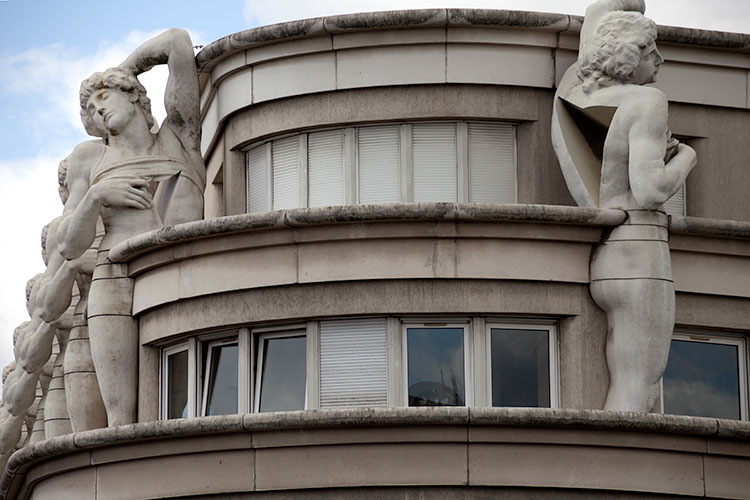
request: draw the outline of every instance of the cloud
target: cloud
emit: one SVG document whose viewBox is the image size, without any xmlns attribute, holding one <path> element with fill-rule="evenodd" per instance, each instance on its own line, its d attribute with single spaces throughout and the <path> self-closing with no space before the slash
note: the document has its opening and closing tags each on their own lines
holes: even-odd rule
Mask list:
<svg viewBox="0 0 750 500">
<path fill-rule="evenodd" d="M 42 227 L 62 212 L 62 206 L 57 193 L 56 174 L 58 159 L 46 155 L 26 159 L 13 161 L 0 161 L 0 210 L 3 220 L 4 244 L 0 246 L 0 261 L 3 266 L 3 285 L 0 289 L 0 367 L 5 365 L 13 359 L 12 348 L 12 334 L 15 327 L 28 318 L 25 308 L 25 282 L 35 274 L 44 270 L 44 266 L 41 256 L 40 236 Z"/>
<path fill-rule="evenodd" d="M 481 8 L 549 12 L 582 15 L 592 0 L 572 0 L 563 3 L 550 0 L 434 0 L 369 0 L 365 1 L 331 0 L 312 2 L 301 0 L 285 0 L 274 2 L 263 2 L 259 0 L 245 0 L 243 12 L 246 21 L 252 25 L 264 25 L 291 20 L 348 13 L 411 9 L 436 8 Z M 724 0 L 720 2 L 707 2 L 703 0 L 683 0 L 677 8 L 674 0 L 647 0 L 647 15 L 660 24 L 747 33 L 750 29 L 746 21 L 750 18 L 750 3 L 745 0 Z"/>
</svg>

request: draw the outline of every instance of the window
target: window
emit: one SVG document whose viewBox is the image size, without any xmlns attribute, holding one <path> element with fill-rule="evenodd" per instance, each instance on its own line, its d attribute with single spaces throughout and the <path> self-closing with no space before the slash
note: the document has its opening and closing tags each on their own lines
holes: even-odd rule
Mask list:
<svg viewBox="0 0 750 500">
<path fill-rule="evenodd" d="M 188 343 L 183 343 L 163 351 L 162 362 L 164 369 L 164 374 L 162 378 L 162 415 L 167 419 L 185 418 L 191 416 L 189 395 L 191 391 L 190 373 L 194 373 L 194 367 L 191 371 Z"/>
<path fill-rule="evenodd" d="M 709 417 L 747 420 L 747 396 L 746 343 L 743 338 L 737 337 L 684 332 L 674 333 L 671 343 L 669 359 L 662 381 L 662 404 L 664 413 Z"/>
<path fill-rule="evenodd" d="M 683 216 L 686 215 L 685 185 L 684 183 L 673 196 L 664 203 L 664 208 L 667 214 L 672 215 L 679 215 Z"/>
<path fill-rule="evenodd" d="M 207 343 L 206 354 L 207 358 L 204 364 L 204 382 L 202 412 L 204 416 L 213 415 L 234 414 L 238 413 L 238 344 L 236 339 L 226 340 L 227 339 Z"/>
<path fill-rule="evenodd" d="M 462 406 L 467 404 L 466 391 L 466 334 L 464 326 L 432 324 L 426 324 L 405 327 L 407 387 L 408 406 Z"/>
<path fill-rule="evenodd" d="M 291 325 L 273 325 L 200 335 L 162 349 L 162 419 L 198 416 L 326 408 L 424 406 L 505 406 L 558 407 L 557 344 L 554 322 L 541 320 L 515 321 L 478 317 L 454 318 L 405 318 L 383 316 L 317 320 Z"/>
<path fill-rule="evenodd" d="M 258 371 L 256 395 L 256 407 L 259 412 L 298 410 L 306 408 L 306 342 L 305 331 L 295 333 L 265 334 L 260 336 L 258 351 Z"/>
<path fill-rule="evenodd" d="M 387 367 L 387 330 L 385 318 L 320 321 L 320 387 L 319 408 L 356 407 L 383 407 L 387 405 L 388 372 Z"/>
<path fill-rule="evenodd" d="M 554 330 L 554 326 L 489 324 L 487 328 L 489 336 L 489 381 L 488 385 L 492 406 L 515 407 L 557 407 L 556 394 L 556 360 Z"/>
<path fill-rule="evenodd" d="M 516 158 L 514 125 L 500 122 L 419 122 L 342 128 L 310 132 L 271 140 L 250 149 L 246 154 L 247 196 L 247 211 L 251 213 L 273 209 L 397 202 L 467 202 L 512 203 L 516 202 Z"/>
</svg>

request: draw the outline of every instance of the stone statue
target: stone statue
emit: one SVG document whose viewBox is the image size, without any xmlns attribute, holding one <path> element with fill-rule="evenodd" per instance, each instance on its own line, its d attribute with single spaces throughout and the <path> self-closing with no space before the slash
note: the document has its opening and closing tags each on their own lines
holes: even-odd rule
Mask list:
<svg viewBox="0 0 750 500">
<path fill-rule="evenodd" d="M 109 263 L 108 250 L 125 239 L 170 224 L 202 219 L 205 167 L 200 152 L 199 86 L 192 45 L 186 32 L 177 29 L 168 31 L 141 45 L 119 66 L 93 75 L 82 83 L 80 94 L 81 118 L 88 133 L 102 139 L 79 144 L 69 158 L 67 185 L 69 192 L 60 229 L 60 251 L 68 260 L 80 257 L 95 241 L 99 217 L 103 221 L 105 234 L 99 246 L 98 261 L 89 292 L 88 307 L 88 323 L 91 351 L 110 427 L 136 421 L 138 334 L 136 321 L 132 316 L 133 280 L 128 277 L 126 265 Z M 164 98 L 168 117 L 157 131 L 145 90 L 136 77 L 156 64 L 168 64 L 169 76 Z"/>
<path fill-rule="evenodd" d="M 668 241 L 668 221 L 663 205 L 680 187 L 696 162 L 695 151 L 671 137 L 667 122 L 668 106 L 666 97 L 660 90 L 644 85 L 653 82 L 663 60 L 656 47 L 657 26 L 644 16 L 644 0 L 599 0 L 587 9 L 581 35 L 578 62 L 567 70 L 560 83 L 555 98 L 552 130 L 553 144 L 569 189 L 579 206 L 626 210 L 627 221 L 613 230 L 595 250 L 590 266 L 591 295 L 607 316 L 609 330 L 606 351 L 610 382 L 604 409 L 650 412 L 659 393 L 659 382 L 666 365 L 674 322 L 675 301 Z"/>
<path fill-rule="evenodd" d="M 73 309 L 73 319 L 66 345 L 62 369 L 64 381 L 63 385 L 71 429 L 75 432 L 107 427 L 106 411 L 103 403 L 91 353 L 88 332 L 88 325 L 86 316 L 89 288 L 96 263 L 99 244 L 104 234 L 104 228 L 100 218 L 97 224 L 97 236 L 93 244 L 81 257 L 75 280 L 75 288 L 78 293 L 72 303 Z M 67 169 L 70 161 L 66 157 L 60 164 L 58 170 L 58 190 L 64 205 L 70 195 L 67 186 Z"/>
</svg>

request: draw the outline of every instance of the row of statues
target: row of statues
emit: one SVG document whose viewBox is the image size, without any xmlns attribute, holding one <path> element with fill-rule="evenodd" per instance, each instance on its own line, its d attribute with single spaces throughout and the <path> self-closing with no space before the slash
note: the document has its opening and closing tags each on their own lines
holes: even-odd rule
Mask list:
<svg viewBox="0 0 750 500">
<path fill-rule="evenodd" d="M 42 232 L 45 272 L 31 279 L 27 287 L 27 309 L 31 319 L 18 327 L 14 336 L 14 361 L 3 370 L 3 401 L 0 407 L 0 468 L 19 446 L 69 433 L 136 422 L 138 383 L 138 326 L 132 315 L 133 280 L 128 276 L 126 265 L 109 262 L 108 252 L 114 245 L 130 237 L 168 225 L 202 219 L 205 168 L 200 151 L 199 85 L 191 40 L 184 30 L 170 30 L 142 44 L 119 66 L 91 76 L 82 83 L 80 93 L 80 115 L 87 133 L 100 139 L 80 143 L 60 165 L 58 179 L 63 210 Z M 150 111 L 150 101 L 136 76 L 160 64 L 168 65 L 169 75 L 164 97 L 167 117 L 159 127 Z"/>
<path fill-rule="evenodd" d="M 125 264 L 109 262 L 108 253 L 113 246 L 133 236 L 168 225 L 202 219 L 205 168 L 200 151 L 199 87 L 191 39 L 183 30 L 170 30 L 141 45 L 119 66 L 91 76 L 80 87 L 80 113 L 86 131 L 99 139 L 81 143 L 60 165 L 58 176 L 63 212 L 43 230 L 43 255 L 47 270 L 30 280 L 27 290 L 28 321 L 18 327 L 14 339 L 15 361 L 3 370 L 3 401 L 0 407 L 0 467 L 19 446 L 68 433 L 136 422 L 138 387 L 138 324 L 132 313 L 133 281 Z M 628 221 L 608 233 L 591 260 L 591 296 L 606 314 L 609 327 L 606 355 L 611 379 L 604 409 L 652 411 L 666 363 L 674 320 L 674 292 L 669 255 L 667 218 L 661 206 L 683 183 L 696 162 L 695 151 L 671 137 L 667 124 L 667 99 L 661 91 L 644 85 L 654 81 L 662 59 L 655 45 L 656 24 L 644 17 L 644 0 L 599 0 L 588 8 L 582 29 L 578 62 L 565 73 L 555 95 L 552 138 L 568 187 L 579 205 L 624 210 Z M 150 101 L 136 76 L 158 64 L 169 65 L 169 77 L 165 92 L 166 118 L 158 128 L 150 110 Z"/>
</svg>

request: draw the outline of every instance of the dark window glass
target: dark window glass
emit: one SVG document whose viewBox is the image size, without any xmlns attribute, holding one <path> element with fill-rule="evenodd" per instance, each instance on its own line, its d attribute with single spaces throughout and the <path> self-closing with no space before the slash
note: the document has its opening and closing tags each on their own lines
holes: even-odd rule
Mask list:
<svg viewBox="0 0 750 500">
<path fill-rule="evenodd" d="M 491 337 L 492 406 L 530 407 L 550 407 L 549 336 L 548 330 L 520 330 L 491 328 Z"/>
<path fill-rule="evenodd" d="M 464 357 L 464 330 L 460 328 L 407 328 L 408 375 L 408 388 L 409 406 L 460 406 L 465 404 Z"/>
<path fill-rule="evenodd" d="M 304 409 L 305 405 L 306 373 L 306 338 L 302 336 L 290 337 L 267 338 L 262 343 L 262 366 L 259 411 L 283 411 Z"/>
<path fill-rule="evenodd" d="M 187 418 L 188 388 L 188 351 L 186 350 L 167 356 L 168 389 L 167 402 L 168 403 L 167 414 L 167 419 L 183 418 Z"/>
<path fill-rule="evenodd" d="M 227 345 L 216 345 L 211 347 L 210 364 L 208 375 L 207 401 L 205 409 L 205 415 L 237 414 L 238 410 L 238 347 L 236 343 Z"/>
<path fill-rule="evenodd" d="M 734 345 L 682 340 L 672 340 L 667 367 L 664 374 L 663 385 L 664 413 L 734 419 L 740 419 L 739 366 L 738 347 Z"/>
</svg>

